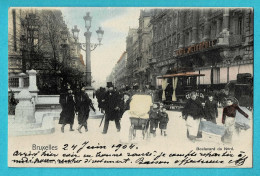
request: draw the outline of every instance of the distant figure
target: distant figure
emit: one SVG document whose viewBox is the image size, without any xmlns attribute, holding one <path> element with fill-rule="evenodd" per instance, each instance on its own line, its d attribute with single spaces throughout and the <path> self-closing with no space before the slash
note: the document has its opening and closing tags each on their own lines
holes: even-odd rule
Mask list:
<svg viewBox="0 0 260 176">
<path fill-rule="evenodd" d="M 154 103 L 149 112 L 150 126 L 150 133 L 152 133 L 155 138 L 156 135 L 156 130 L 158 127 L 160 117 L 159 116 L 160 104 L 158 103 Z"/>
<path fill-rule="evenodd" d="M 60 101 L 59 101 L 61 105 L 62 109 L 62 111 L 60 115 L 59 124 L 62 124 L 61 131 L 63 134 L 64 132 L 64 128 L 66 124 L 70 124 L 70 131 L 74 131 L 73 126 L 74 122 L 75 110 L 75 101 L 73 96 L 72 91 L 71 89 L 68 89 L 68 93 L 60 95 Z"/>
<path fill-rule="evenodd" d="M 223 109 L 222 122 L 226 129 L 225 128 L 225 133 L 223 137 L 221 138 L 222 142 L 226 143 L 230 143 L 232 140 L 233 133 L 235 128 L 235 121 L 236 111 L 237 111 L 243 115 L 247 118 L 248 118 L 248 114 L 247 114 L 242 110 L 240 109 L 238 105 L 233 103 L 233 99 L 232 98 L 228 98 L 226 104 L 228 105 Z"/>
<path fill-rule="evenodd" d="M 130 109 L 130 100 L 131 102 L 130 95 L 128 93 L 124 93 L 122 98 L 121 101 L 120 105 L 121 103 L 120 108 L 120 115 L 122 118 L 123 113 L 128 110 Z"/>
<path fill-rule="evenodd" d="M 167 129 L 167 125 L 169 120 L 168 113 L 167 115 L 166 108 L 164 107 L 162 107 L 161 112 L 159 114 L 159 127 L 161 131 L 161 135 L 167 136 L 166 129 Z"/>
<path fill-rule="evenodd" d="M 205 108 L 205 116 L 207 121 L 210 121 L 216 124 L 216 119 L 218 116 L 218 108 L 217 110 L 218 106 L 217 101 L 216 102 L 213 98 L 213 94 L 209 94 L 208 96 L 208 100 L 206 100 L 205 106 L 204 110 Z"/>
<path fill-rule="evenodd" d="M 81 93 L 78 95 L 76 104 L 77 104 L 76 108 L 78 113 L 78 122 L 79 126 L 77 130 L 80 132 L 78 133 L 82 133 L 81 130 L 82 127 L 84 126 L 86 132 L 88 131 L 87 122 L 89 116 L 90 108 L 95 112 L 95 109 L 92 103 L 92 101 L 89 97 L 87 93 L 85 88 L 83 87 L 82 86 Z"/>
</svg>

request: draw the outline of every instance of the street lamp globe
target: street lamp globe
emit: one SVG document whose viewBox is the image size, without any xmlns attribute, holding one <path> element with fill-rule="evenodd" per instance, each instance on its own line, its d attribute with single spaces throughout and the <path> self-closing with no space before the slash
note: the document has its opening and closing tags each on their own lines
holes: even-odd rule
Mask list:
<svg viewBox="0 0 260 176">
<path fill-rule="evenodd" d="M 73 37 L 77 43 L 79 33 L 80 31 L 77 27 L 77 26 L 76 24 L 72 30 Z"/>
<path fill-rule="evenodd" d="M 91 26 L 91 22 L 92 18 L 89 14 L 89 11 L 88 13 L 87 11 L 86 16 L 83 17 L 83 18 L 85 22 L 85 27 L 87 28 L 88 32 Z"/>
<path fill-rule="evenodd" d="M 103 37 L 104 31 L 104 29 L 103 31 L 101 27 L 99 27 L 99 28 L 96 32 L 98 36 L 98 38 L 99 44 L 100 44 Z"/>
</svg>

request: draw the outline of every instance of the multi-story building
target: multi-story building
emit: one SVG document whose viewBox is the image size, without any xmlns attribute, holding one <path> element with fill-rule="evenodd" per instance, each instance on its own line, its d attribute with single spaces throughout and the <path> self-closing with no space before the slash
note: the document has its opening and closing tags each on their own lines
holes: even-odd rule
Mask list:
<svg viewBox="0 0 260 176">
<path fill-rule="evenodd" d="M 127 86 L 134 86 L 132 85 L 137 82 L 134 81 L 136 81 L 134 77 L 135 60 L 136 56 L 136 50 L 133 49 L 137 47 L 136 46 L 138 38 L 137 29 L 131 28 L 129 28 L 129 30 L 128 35 L 126 39 L 126 43 L 127 61 L 127 65 L 126 63 L 127 71 L 127 77 L 126 79 L 128 83 Z"/>
<path fill-rule="evenodd" d="M 138 84 L 141 89 L 146 85 L 149 84 L 149 66 L 148 62 L 150 57 L 150 50 L 149 45 L 151 42 L 152 35 L 151 34 L 151 28 L 150 21 L 153 11 L 154 10 L 141 10 L 140 13 L 139 21 L 139 25 L 138 29 L 129 29 L 129 33 L 127 39 L 127 46 L 126 48 L 128 56 L 127 63 L 128 61 L 128 75 L 130 78 L 128 81 L 130 86 L 135 85 L 133 84 Z"/>
<path fill-rule="evenodd" d="M 119 89 L 125 88 L 127 84 L 126 78 L 127 70 L 126 64 L 127 62 L 127 54 L 128 53 L 124 52 L 123 53 L 117 62 L 115 66 L 114 72 L 115 86 L 116 87 Z"/>
<path fill-rule="evenodd" d="M 253 12 L 251 8 L 207 8 L 200 9 L 190 8 L 188 9 L 169 9 L 157 10 L 151 21 L 153 38 L 152 41 L 152 56 L 150 59 L 151 77 L 152 84 L 156 85 L 156 77 L 168 73 L 181 72 L 188 71 L 206 75 L 200 78 L 200 84 L 209 85 L 218 85 L 225 84 L 232 80 L 237 80 L 237 73 L 253 73 Z"/>
<path fill-rule="evenodd" d="M 8 47 L 8 63 L 9 67 L 8 70 L 9 76 L 14 76 L 27 70 L 34 69 L 38 72 L 38 86 L 40 90 L 44 83 L 48 83 L 57 87 L 57 84 L 61 84 L 55 76 L 61 75 L 61 69 L 66 66 L 75 70 L 83 72 L 85 65 L 82 57 L 80 57 L 80 51 L 71 35 L 67 26 L 64 22 L 61 11 L 60 10 L 29 8 L 11 8 L 8 13 L 9 13 L 8 27 L 9 29 L 8 34 L 9 38 Z M 66 40 L 64 42 L 62 34 L 64 32 L 68 34 Z"/>
</svg>

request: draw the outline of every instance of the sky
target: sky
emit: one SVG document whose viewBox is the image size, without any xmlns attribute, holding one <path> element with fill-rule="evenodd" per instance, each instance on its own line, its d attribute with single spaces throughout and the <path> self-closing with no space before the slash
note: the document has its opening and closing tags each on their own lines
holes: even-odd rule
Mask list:
<svg viewBox="0 0 260 176">
<path fill-rule="evenodd" d="M 111 72 L 116 63 L 122 54 L 126 49 L 126 38 L 128 33 L 129 27 L 133 28 L 137 28 L 139 23 L 138 18 L 139 20 L 140 10 L 143 8 L 136 8 L 138 7 L 131 8 L 127 7 L 127 8 L 96 7 L 80 8 L 69 7 L 67 8 L 61 8 L 62 13 L 68 28 L 72 29 L 76 25 L 80 29 L 79 36 L 79 42 L 85 42 L 84 32 L 86 31 L 85 24 L 83 18 L 86 14 L 86 12 L 90 12 L 90 16 L 92 16 L 92 22 L 90 30 L 92 33 L 91 39 L 91 43 L 98 43 L 96 31 L 100 25 L 104 31 L 104 35 L 102 41 L 102 45 L 97 47 L 94 51 L 91 52 L 91 56 L 92 76 L 95 81 L 93 85 L 95 87 L 106 86 L 106 78 Z M 81 53 L 85 60 L 85 52 L 81 50 Z"/>
</svg>

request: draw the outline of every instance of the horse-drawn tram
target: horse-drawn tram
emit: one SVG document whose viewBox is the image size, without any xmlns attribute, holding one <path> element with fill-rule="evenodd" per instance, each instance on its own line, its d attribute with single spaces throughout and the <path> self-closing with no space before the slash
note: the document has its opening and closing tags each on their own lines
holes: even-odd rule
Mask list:
<svg viewBox="0 0 260 176">
<path fill-rule="evenodd" d="M 206 75 L 193 72 L 187 72 L 185 73 L 168 74 L 157 77 L 160 80 L 162 88 L 162 100 L 164 104 L 168 110 L 178 110 L 182 109 L 187 100 L 190 98 L 190 94 L 191 90 L 196 92 L 198 97 L 203 98 L 204 98 L 204 94 L 203 90 L 200 90 L 200 77 L 202 77 Z"/>
</svg>

